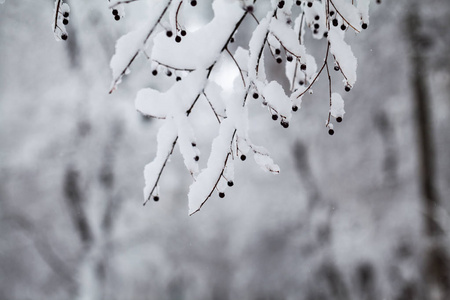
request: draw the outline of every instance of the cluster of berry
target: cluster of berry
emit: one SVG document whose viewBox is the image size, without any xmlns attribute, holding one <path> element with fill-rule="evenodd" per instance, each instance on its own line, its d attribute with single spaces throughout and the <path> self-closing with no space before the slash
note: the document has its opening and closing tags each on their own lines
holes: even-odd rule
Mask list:
<svg viewBox="0 0 450 300">
<path fill-rule="evenodd" d="M 115 20 L 118 21 L 122 18 L 120 17 L 118 9 L 114 8 L 113 10 L 112 8 L 112 15 L 113 15 Z"/>
<path fill-rule="evenodd" d="M 61 0 L 57 0 L 55 3 L 55 10 L 54 19 L 53 30 L 56 38 L 59 39 L 63 40 L 67 40 L 68 36 L 65 26 L 69 24 L 70 7 L 67 3 L 63 3 L 63 1 Z"/>
<path fill-rule="evenodd" d="M 171 77 L 173 74 L 173 70 L 169 69 L 171 68 L 163 67 L 165 68 L 165 72 L 166 76 Z M 160 66 L 157 67 L 156 67 L 152 70 L 152 74 L 153 76 L 157 76 L 159 74 L 158 69 L 158 68 L 163 68 Z M 181 81 L 182 79 L 183 78 L 179 75 L 178 74 L 175 78 L 176 81 Z"/>
</svg>

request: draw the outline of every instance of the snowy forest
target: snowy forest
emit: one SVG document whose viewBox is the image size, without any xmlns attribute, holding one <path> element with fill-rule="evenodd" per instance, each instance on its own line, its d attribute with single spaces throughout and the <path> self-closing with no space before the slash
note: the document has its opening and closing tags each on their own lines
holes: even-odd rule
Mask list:
<svg viewBox="0 0 450 300">
<path fill-rule="evenodd" d="M 209 300 L 450 300 L 450 111 L 450 0 L 285 0 L 136 0 L 118 1 L 0 0 L 0 299 Z"/>
</svg>

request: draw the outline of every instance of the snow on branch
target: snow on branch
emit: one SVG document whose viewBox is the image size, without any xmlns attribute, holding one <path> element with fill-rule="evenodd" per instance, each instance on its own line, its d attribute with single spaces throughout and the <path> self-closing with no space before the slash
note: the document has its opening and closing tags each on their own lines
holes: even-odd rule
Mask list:
<svg viewBox="0 0 450 300">
<path fill-rule="evenodd" d="M 369 26 L 369 0 L 310 0 L 306 1 L 280 0 L 263 1 L 251 0 L 215 0 L 203 5 L 211 5 L 214 15 L 208 23 L 200 27 L 192 27 L 186 20 L 195 17 L 197 0 L 152 0 L 144 25 L 122 36 L 116 43 L 116 51 L 110 62 L 113 77 L 110 93 L 115 90 L 141 52 L 149 61 L 151 72 L 154 76 L 166 75 L 171 87 L 163 89 L 145 87 L 138 92 L 135 101 L 136 109 L 145 116 L 161 119 L 163 123 L 157 137 L 157 151 L 155 159 L 145 167 L 144 204 L 151 200 L 160 201 L 159 184 L 171 156 L 177 145 L 193 181 L 188 194 L 190 215 L 197 213 L 216 192 L 220 198 L 225 197 L 225 191 L 234 185 L 234 163 L 246 160 L 248 155 L 253 155 L 255 162 L 265 170 L 277 174 L 281 171 L 264 147 L 252 144 L 249 134 L 249 101 L 258 101 L 269 113 L 268 119 L 279 120 L 282 127 L 287 128 L 294 112 L 299 110 L 303 99 L 312 88 L 322 75 L 328 79 L 329 97 L 329 108 L 326 126 L 330 135 L 335 133 L 332 118 L 341 123 L 344 113 L 344 101 L 340 93 L 334 90 L 332 79 L 336 77 L 343 79 L 345 91 L 349 92 L 356 82 L 357 61 L 345 38 L 347 30 L 358 33 Z M 284 71 L 289 82 L 288 91 L 283 87 L 280 80 L 268 81 L 265 64 L 267 59 L 274 59 Z M 68 38 L 64 26 L 65 14 L 69 12 L 67 5 L 57 0 L 55 6 L 54 32 L 61 39 Z M 221 67 L 230 61 L 239 72 L 231 90 L 226 90 L 214 81 L 226 68 Z M 193 114 L 196 121 L 201 120 L 209 129 L 211 120 L 217 121 L 218 131 L 213 140 L 205 141 L 205 134 L 193 124 Z M 322 56 L 309 54 L 304 35 L 308 33 L 324 44 Z M 123 7 L 136 0 L 111 0 L 109 7 L 117 21 L 123 14 Z M 244 30 L 251 30 L 250 40 L 243 46 L 231 46 L 236 36 Z M 202 160 L 197 144 L 210 143 L 211 149 L 208 160 Z M 247 17 L 253 28 L 241 26 Z M 331 73 L 330 68 L 340 72 Z M 316 59 L 323 62 L 317 65 Z"/>
<path fill-rule="evenodd" d="M 116 52 L 111 61 L 111 67 L 113 75 L 113 80 L 110 91 L 111 94 L 121 81 L 123 76 L 129 72 L 129 68 L 137 56 L 141 51 L 145 51 L 146 44 L 149 39 L 156 30 L 159 24 L 166 13 L 172 2 L 172 0 L 160 0 L 155 1 L 151 10 L 151 14 L 147 17 L 147 25 L 128 34 L 119 39 L 116 45 Z"/>
<path fill-rule="evenodd" d="M 53 22 L 52 26 L 54 34 L 56 40 L 67 40 L 68 36 L 66 28 L 66 26 L 69 23 L 70 9 L 69 5 L 67 3 L 63 3 L 63 0 L 56 0 L 55 3 Z"/>
</svg>

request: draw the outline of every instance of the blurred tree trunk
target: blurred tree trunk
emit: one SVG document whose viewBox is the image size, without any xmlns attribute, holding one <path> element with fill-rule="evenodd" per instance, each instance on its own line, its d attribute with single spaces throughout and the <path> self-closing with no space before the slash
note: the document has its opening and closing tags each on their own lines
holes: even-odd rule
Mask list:
<svg viewBox="0 0 450 300">
<path fill-rule="evenodd" d="M 440 204 L 437 192 L 435 186 L 436 181 L 435 170 L 432 118 L 429 106 L 431 100 L 429 92 L 429 87 L 427 82 L 426 39 L 422 32 L 420 2 L 416 1 L 410 5 L 406 15 L 406 31 L 410 46 L 411 83 L 415 105 L 419 156 L 418 160 L 420 165 L 420 185 L 425 213 L 424 226 L 427 244 L 425 251 L 424 272 L 424 277 L 425 288 L 424 299 L 437 300 L 443 300 L 450 299 L 450 289 L 448 257 L 442 242 L 442 232 L 439 226 L 437 213 L 437 209 Z"/>
<path fill-rule="evenodd" d="M 436 208 L 438 204 L 438 196 L 435 187 L 435 168 L 434 155 L 433 132 L 431 121 L 431 115 L 429 105 L 430 101 L 429 88 L 427 81 L 427 64 L 425 54 L 426 50 L 424 37 L 421 33 L 421 22 L 418 10 L 420 6 L 416 4 L 411 6 L 408 13 L 406 22 L 410 48 L 411 83 L 415 105 L 416 118 L 419 155 L 420 173 L 420 183 L 421 191 L 424 202 L 426 216 L 425 223 L 425 230 L 428 236 L 438 236 L 439 230 L 436 221 Z"/>
<path fill-rule="evenodd" d="M 307 213 L 299 219 L 304 220 L 306 226 L 298 226 L 293 228 L 301 228 L 302 233 L 308 235 L 311 252 L 307 255 L 303 254 L 303 259 L 309 259 L 311 263 L 315 265 L 316 270 L 313 276 L 315 285 L 311 285 L 307 293 L 306 300 L 326 299 L 345 300 L 350 299 L 350 287 L 345 280 L 342 271 L 337 265 L 332 248 L 333 238 L 332 215 L 332 208 L 338 205 L 326 200 L 321 194 L 320 189 L 309 162 L 310 158 L 307 144 L 298 140 L 293 149 L 296 169 L 300 175 L 308 200 Z M 313 262 L 317 260 L 317 265 Z"/>
<path fill-rule="evenodd" d="M 384 185 L 392 188 L 397 186 L 398 182 L 397 174 L 398 164 L 398 153 L 396 140 L 395 135 L 395 129 L 389 116 L 385 111 L 380 111 L 374 115 L 374 123 L 375 127 L 379 132 L 383 142 L 384 154 L 383 165 L 384 181 Z"/>
<path fill-rule="evenodd" d="M 67 201 L 69 212 L 74 223 L 76 231 L 79 236 L 82 246 L 82 252 L 78 270 L 76 271 L 78 278 L 78 288 L 77 295 L 78 299 L 105 299 L 105 282 L 107 275 L 108 260 L 112 250 L 110 241 L 117 215 L 120 210 L 120 198 L 114 187 L 114 165 L 116 150 L 122 134 L 122 123 L 115 121 L 112 125 L 111 133 L 104 147 L 104 152 L 102 165 L 98 172 L 100 187 L 104 192 L 104 210 L 100 212 L 101 224 L 96 228 L 96 222 L 91 222 L 87 213 L 90 199 L 86 194 L 81 186 L 80 180 L 82 175 L 72 164 L 67 167 L 65 175 L 64 186 L 64 191 Z M 79 139 L 87 138 L 85 127 L 85 121 L 81 121 L 78 130 Z"/>
</svg>

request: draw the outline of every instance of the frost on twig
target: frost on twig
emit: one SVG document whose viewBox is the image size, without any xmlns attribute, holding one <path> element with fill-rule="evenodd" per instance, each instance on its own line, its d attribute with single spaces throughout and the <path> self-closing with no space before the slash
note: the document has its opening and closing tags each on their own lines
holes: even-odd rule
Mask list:
<svg viewBox="0 0 450 300">
<path fill-rule="evenodd" d="M 341 77 L 345 84 L 345 90 L 349 91 L 355 84 L 357 61 L 344 37 L 347 31 L 359 32 L 368 27 L 368 16 L 369 0 L 272 1 L 268 8 L 255 0 L 212 0 L 214 16 L 209 23 L 197 29 L 191 28 L 182 23 L 187 5 L 192 15 L 198 1 L 174 0 L 153 0 L 147 17 L 145 25 L 121 37 L 116 43 L 116 52 L 111 61 L 113 79 L 110 92 L 115 90 L 139 54 L 143 52 L 150 61 L 151 71 L 154 76 L 166 75 L 175 79 L 171 87 L 165 91 L 145 87 L 138 92 L 135 101 L 136 109 L 145 116 L 162 119 L 163 124 L 158 133 L 156 158 L 145 167 L 145 203 L 151 199 L 159 201 L 159 183 L 171 156 L 177 145 L 183 157 L 184 163 L 193 180 L 189 193 L 189 214 L 197 213 L 216 192 L 223 199 L 226 189 L 234 185 L 234 163 L 246 160 L 248 155 L 253 155 L 256 163 L 264 169 L 275 174 L 280 172 L 279 166 L 275 164 L 265 148 L 252 144 L 248 131 L 248 101 L 259 101 L 269 112 L 269 119 L 278 120 L 283 127 L 287 129 L 294 112 L 301 108 L 302 99 L 312 88 L 322 73 L 326 72 L 329 83 L 329 110 L 326 125 L 330 134 L 335 133 L 331 117 L 340 122 L 344 114 L 344 100 L 338 92 L 333 92 L 332 77 Z M 220 127 L 216 136 L 211 142 L 211 151 L 204 168 L 200 167 L 200 153 L 196 144 L 205 142 L 201 133 L 196 132 L 192 123 L 192 113 L 201 101 L 208 110 L 202 110 L 197 114 L 210 114 Z M 211 74 L 220 72 L 219 66 L 226 58 L 232 60 L 233 65 L 239 72 L 231 91 L 223 90 L 212 78 Z M 254 27 L 247 49 L 239 47 L 233 52 L 229 47 L 246 17 L 253 19 Z M 268 81 L 265 66 L 266 59 L 273 59 L 283 67 L 291 87 L 286 91 L 278 81 Z M 322 40 L 324 45 L 323 62 L 318 65 L 314 56 L 309 53 L 304 37 L 307 31 L 316 39 Z M 111 1 L 110 8 L 133 2 L 127 1 Z M 330 65 L 339 72 L 335 75 L 330 72 Z M 263 13 L 257 9 L 267 9 Z"/>
</svg>

